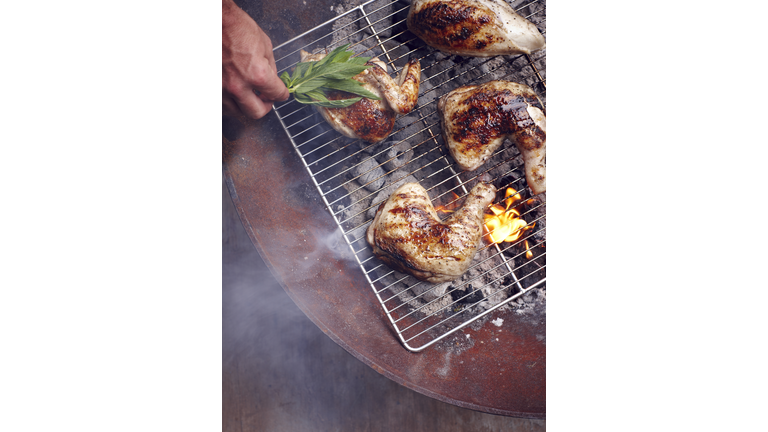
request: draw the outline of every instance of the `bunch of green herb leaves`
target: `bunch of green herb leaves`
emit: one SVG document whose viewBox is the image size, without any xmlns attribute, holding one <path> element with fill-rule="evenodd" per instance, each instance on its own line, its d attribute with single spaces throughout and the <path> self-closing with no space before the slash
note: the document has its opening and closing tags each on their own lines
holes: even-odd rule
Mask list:
<svg viewBox="0 0 768 432">
<path fill-rule="evenodd" d="M 298 102 L 331 108 L 343 108 L 358 102 L 363 97 L 375 100 L 380 100 L 378 96 L 365 89 L 361 83 L 351 78 L 372 66 L 366 64 L 371 57 L 353 57 L 353 52 L 347 50 L 349 43 L 335 49 L 319 61 L 299 62 L 293 72 L 293 77 L 286 71 L 279 77 Z M 336 100 L 329 100 L 326 95 L 331 90 L 338 90 L 361 96 L 352 98 Z"/>
</svg>

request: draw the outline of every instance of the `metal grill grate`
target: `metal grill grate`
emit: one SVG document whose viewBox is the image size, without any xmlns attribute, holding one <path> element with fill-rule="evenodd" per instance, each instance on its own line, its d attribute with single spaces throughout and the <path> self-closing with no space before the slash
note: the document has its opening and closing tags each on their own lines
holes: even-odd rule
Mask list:
<svg viewBox="0 0 768 432">
<path fill-rule="evenodd" d="M 357 54 L 377 57 L 386 62 L 393 76 L 413 57 L 422 63 L 422 76 L 418 106 L 408 115 L 398 117 L 392 135 L 382 143 L 373 144 L 344 137 L 330 127 L 313 108 L 290 99 L 275 106 L 276 113 L 370 285 L 404 346 L 411 351 L 420 351 L 532 290 L 545 288 L 546 272 L 545 196 L 532 198 L 526 184 L 519 153 L 514 146 L 503 146 L 482 166 L 474 172 L 462 172 L 454 163 L 442 142 L 436 104 L 440 96 L 462 85 L 483 83 L 497 78 L 530 85 L 545 104 L 545 50 L 529 55 L 480 58 L 449 56 L 433 50 L 407 30 L 405 21 L 410 3 L 401 1 L 370 0 L 274 48 L 278 74 L 291 69 L 299 60 L 299 51 L 320 52 L 348 43 Z M 365 232 L 377 208 L 400 183 L 416 180 L 426 188 L 435 205 L 448 209 L 462 200 L 479 179 L 492 182 L 501 192 L 511 186 L 523 196 L 517 207 L 523 219 L 536 226 L 514 243 L 484 244 L 468 272 L 452 283 L 433 285 L 393 271 L 374 257 L 365 239 Z M 545 36 L 546 0 L 509 2 L 517 12 L 536 24 Z M 526 241 L 534 258 L 525 258 Z"/>
</svg>

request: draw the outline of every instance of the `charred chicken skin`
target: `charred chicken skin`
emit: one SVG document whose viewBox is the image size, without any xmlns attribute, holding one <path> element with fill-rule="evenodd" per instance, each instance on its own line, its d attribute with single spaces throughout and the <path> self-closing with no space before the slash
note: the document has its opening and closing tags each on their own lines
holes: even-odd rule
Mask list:
<svg viewBox="0 0 768 432">
<path fill-rule="evenodd" d="M 316 107 L 321 115 L 332 127 L 343 135 L 352 138 L 359 138 L 374 143 L 385 139 L 391 132 L 394 127 L 396 115 L 409 113 L 415 106 L 417 102 L 421 71 L 419 60 L 411 60 L 401 71 L 395 80 L 386 71 L 386 65 L 377 58 L 372 58 L 367 64 L 373 66 L 352 78 L 362 84 L 366 89 L 382 99 L 374 100 L 364 98 L 354 104 L 344 108 L 334 108 Z M 311 54 L 302 50 L 300 53 L 302 62 L 313 61 L 320 61 L 326 54 Z M 336 91 L 327 95 L 328 99 L 334 100 L 350 98 L 356 96 L 346 92 Z"/>
<path fill-rule="evenodd" d="M 407 183 L 399 188 L 379 207 L 372 223 L 368 228 L 366 238 L 375 255 L 390 267 L 395 270 L 412 275 L 420 280 L 435 283 L 448 282 L 461 276 L 469 267 L 481 243 L 484 211 L 495 198 L 496 189 L 492 184 L 479 183 L 472 189 L 461 208 L 457 209 L 445 221 L 441 221 L 436 212 L 425 189 L 417 183 Z"/>
<path fill-rule="evenodd" d="M 521 54 L 529 54 L 545 47 L 545 40 L 534 24 L 519 15 L 503 0 L 413 0 L 407 18 L 408 29 L 430 46 L 444 52 L 466 56 L 487 57 L 500 55 Z"/>
<path fill-rule="evenodd" d="M 507 81 L 492 81 L 484 84 L 460 87 L 441 97 L 438 102 L 438 109 L 441 122 L 443 137 L 453 158 L 462 170 L 471 171 L 480 167 L 507 138 L 514 142 L 523 157 L 527 183 L 534 195 L 546 192 L 546 119 L 543 106 L 534 91 L 528 86 Z"/>
</svg>

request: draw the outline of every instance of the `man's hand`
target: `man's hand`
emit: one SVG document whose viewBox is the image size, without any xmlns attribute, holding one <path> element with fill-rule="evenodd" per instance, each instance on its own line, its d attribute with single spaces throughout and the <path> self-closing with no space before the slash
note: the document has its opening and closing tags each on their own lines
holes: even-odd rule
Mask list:
<svg viewBox="0 0 768 432">
<path fill-rule="evenodd" d="M 242 114 L 255 119 L 261 118 L 271 110 L 273 101 L 286 100 L 289 96 L 288 89 L 278 77 L 270 39 L 249 15 L 241 9 L 231 0 L 223 0 L 223 31 L 222 35 L 223 73 L 223 112 L 234 116 Z"/>
</svg>

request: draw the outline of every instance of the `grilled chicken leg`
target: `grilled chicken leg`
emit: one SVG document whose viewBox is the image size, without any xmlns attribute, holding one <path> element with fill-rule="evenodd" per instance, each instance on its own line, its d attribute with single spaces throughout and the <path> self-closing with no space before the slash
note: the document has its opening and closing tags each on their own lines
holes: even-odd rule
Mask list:
<svg viewBox="0 0 768 432">
<path fill-rule="evenodd" d="M 426 44 L 444 52 L 466 56 L 485 57 L 525 53 L 529 54 L 545 47 L 545 40 L 534 24 L 519 15 L 503 0 L 413 0 L 407 18 L 407 23 L 409 30 L 423 40 Z"/>
<path fill-rule="evenodd" d="M 396 80 L 391 77 L 386 71 L 386 64 L 374 57 L 368 62 L 372 67 L 352 78 L 363 84 L 366 89 L 382 99 L 377 101 L 365 98 L 345 108 L 334 108 L 316 107 L 325 120 L 337 131 L 350 138 L 360 138 L 373 143 L 383 140 L 390 134 L 394 126 L 396 114 L 407 114 L 414 108 L 417 102 L 421 70 L 419 60 L 411 60 L 401 71 Z M 310 54 L 302 49 L 300 53 L 302 62 L 311 61 L 320 61 L 326 54 Z M 336 91 L 327 95 L 328 99 L 334 100 L 355 97 L 349 93 Z"/>
<path fill-rule="evenodd" d="M 460 87 L 441 97 L 438 102 L 439 115 L 441 119 L 443 136 L 451 154 L 457 163 L 463 170 L 472 171 L 481 166 L 503 142 L 505 138 L 510 138 L 516 145 L 523 157 L 527 183 L 534 195 L 546 191 L 546 119 L 543 106 L 531 87 L 507 81 L 492 81 L 484 84 Z"/>
<path fill-rule="evenodd" d="M 366 237 L 375 255 L 393 269 L 410 274 L 420 280 L 436 283 L 447 282 L 457 278 L 467 271 L 480 244 L 482 235 L 483 213 L 495 197 L 496 189 L 492 184 L 479 183 L 473 188 L 462 206 L 444 221 L 440 221 L 425 189 L 417 183 L 407 183 L 395 191 L 379 208 L 372 223 L 368 228 Z"/>
</svg>

